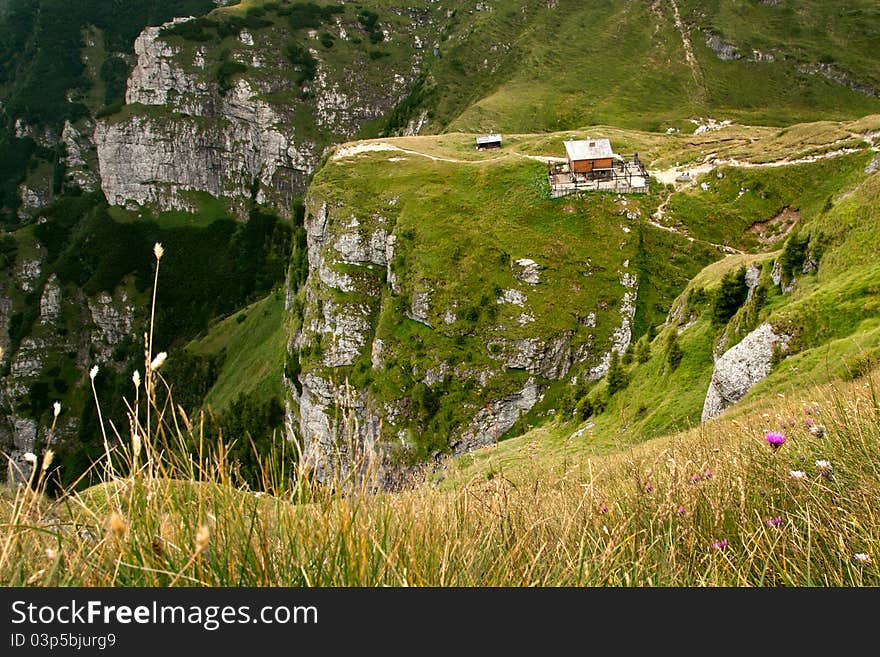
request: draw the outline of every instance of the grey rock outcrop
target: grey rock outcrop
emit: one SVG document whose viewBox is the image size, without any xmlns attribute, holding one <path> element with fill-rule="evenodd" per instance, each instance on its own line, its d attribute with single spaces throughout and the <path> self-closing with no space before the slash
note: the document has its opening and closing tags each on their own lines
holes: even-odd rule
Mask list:
<svg viewBox="0 0 880 657">
<path fill-rule="evenodd" d="M 469 426 L 451 446 L 457 454 L 463 453 L 493 443 L 511 428 L 519 418 L 521 413 L 529 412 L 539 400 L 540 389 L 533 378 L 530 378 L 522 389 L 498 400 L 486 408 L 479 411 Z"/>
<path fill-rule="evenodd" d="M 540 273 L 543 268 L 533 260 L 526 258 L 522 258 L 516 260 L 511 263 L 511 267 L 513 275 L 517 279 L 532 285 L 537 285 L 540 281 Z"/>
<path fill-rule="evenodd" d="M 774 349 L 786 350 L 790 337 L 778 332 L 767 322 L 751 332 L 740 342 L 728 350 L 716 360 L 714 369 L 703 407 L 702 416 L 703 421 L 716 417 L 732 404 L 738 401 L 759 381 L 766 377 L 771 371 Z"/>
<path fill-rule="evenodd" d="M 93 299 L 89 298 L 87 302 L 90 316 L 95 327 L 91 342 L 98 350 L 101 355 L 99 360 L 106 360 L 109 356 L 113 347 L 121 343 L 127 336 L 131 336 L 135 317 L 135 307 L 130 303 L 125 291 L 120 291 L 118 300 L 103 292 Z"/>
<path fill-rule="evenodd" d="M 41 325 L 52 323 L 57 319 L 60 310 L 61 298 L 61 289 L 56 274 L 53 273 L 46 282 L 40 300 L 40 314 L 39 319 Z"/>
<path fill-rule="evenodd" d="M 824 63 L 816 63 L 802 64 L 797 67 L 800 72 L 812 75 L 819 75 L 831 81 L 848 88 L 856 92 L 869 97 L 880 97 L 880 90 L 867 84 L 852 78 L 851 74 L 831 64 L 822 62 Z"/>
<path fill-rule="evenodd" d="M 325 379 L 309 373 L 300 378 L 302 391 L 297 397 L 300 418 L 299 429 L 304 438 L 303 452 L 304 464 L 313 471 L 318 479 L 324 481 L 349 477 L 356 471 L 376 474 L 376 463 L 380 460 L 375 447 L 379 437 L 379 422 L 364 396 L 346 386 L 337 386 Z M 342 408 L 342 413 L 330 413 L 330 407 Z"/>
<path fill-rule="evenodd" d="M 612 351 L 622 355 L 627 349 L 632 339 L 632 325 L 635 315 L 638 290 L 638 276 L 625 271 L 621 276 L 621 283 L 626 290 L 619 306 L 620 324 L 613 330 L 611 349 L 603 355 L 602 361 L 588 372 L 587 376 L 588 380 L 598 380 L 607 374 L 610 366 Z M 623 264 L 628 266 L 628 261 Z"/>
<path fill-rule="evenodd" d="M 383 66 L 384 84 L 367 84 L 358 67 L 369 67 L 367 60 L 342 72 L 331 68 L 318 51 L 310 50 L 317 62 L 316 75 L 300 95 L 291 95 L 289 69 L 282 43 L 266 42 L 258 57 L 251 48 L 256 39 L 279 38 L 269 33 L 242 31 L 230 57 L 260 74 L 244 73 L 221 88 L 208 59 L 217 54 L 204 48 L 190 49 L 179 47 L 163 36 L 163 28 L 186 18 L 162 26 L 146 28 L 134 42 L 138 61 L 127 83 L 126 101 L 130 106 L 123 114 L 98 122 L 94 134 L 103 191 L 111 204 L 130 207 L 149 205 L 162 210 L 194 210 L 198 205 L 198 192 L 229 199 L 241 215 L 252 192 L 258 202 L 274 206 L 277 211 L 288 216 L 293 197 L 304 191 L 307 178 L 315 170 L 327 144 L 352 138 L 365 123 L 379 118 L 406 97 L 419 72 L 420 53 L 413 52 L 408 66 Z M 302 115 L 315 124 L 316 130 L 302 128 Z"/>
<path fill-rule="evenodd" d="M 741 59 L 742 57 L 737 48 L 734 44 L 722 40 L 720 36 L 714 33 L 707 33 L 705 36 L 705 42 L 708 48 L 716 54 L 719 59 L 726 61 Z"/>
<path fill-rule="evenodd" d="M 499 352 L 498 358 L 506 367 L 516 369 L 523 369 L 532 374 L 543 376 L 550 379 L 560 379 L 568 373 L 574 361 L 572 350 L 570 346 L 573 335 L 570 331 L 551 339 L 537 338 L 525 338 L 512 341 L 501 339 L 490 342 L 490 350 L 494 348 Z"/>
</svg>

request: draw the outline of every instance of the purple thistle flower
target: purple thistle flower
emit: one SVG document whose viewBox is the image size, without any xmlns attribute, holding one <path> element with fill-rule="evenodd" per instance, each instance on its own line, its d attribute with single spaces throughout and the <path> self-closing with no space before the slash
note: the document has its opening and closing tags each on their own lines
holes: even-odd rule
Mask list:
<svg viewBox="0 0 880 657">
<path fill-rule="evenodd" d="M 780 433 L 771 431 L 766 433 L 765 439 L 770 446 L 774 449 L 778 449 L 786 440 L 784 435 Z"/>
<path fill-rule="evenodd" d="M 678 515 L 682 516 L 685 515 L 686 511 L 687 510 L 683 507 L 680 507 L 677 511 Z"/>
<path fill-rule="evenodd" d="M 699 483 L 701 480 L 702 482 L 702 476 L 698 474 L 692 477 L 692 482 L 695 483 Z"/>
<path fill-rule="evenodd" d="M 780 428 L 784 430 L 787 426 L 786 420 L 785 422 L 784 420 L 780 422 Z"/>
<path fill-rule="evenodd" d="M 812 427 L 815 423 L 813 419 L 808 417 L 807 419 L 806 417 L 805 423 L 808 427 Z"/>
<path fill-rule="evenodd" d="M 771 527 L 777 527 L 783 523 L 783 519 L 782 516 L 777 516 L 767 520 L 765 523 L 766 526 Z"/>
<path fill-rule="evenodd" d="M 609 510 L 608 506 L 604 504 L 599 507 L 600 514 L 601 513 L 607 513 Z"/>
<path fill-rule="evenodd" d="M 789 427 L 793 427 L 795 426 L 795 422 L 793 420 L 789 420 L 788 425 Z"/>
<path fill-rule="evenodd" d="M 804 410 L 805 414 L 809 415 L 812 414 L 812 409 L 809 407 L 805 407 Z"/>
<path fill-rule="evenodd" d="M 720 550 L 727 547 L 729 543 L 728 539 L 721 539 L 723 540 L 712 542 L 709 547 L 716 550 Z"/>
<path fill-rule="evenodd" d="M 711 470 L 707 470 L 704 474 L 703 477 L 704 479 L 708 479 L 712 478 L 713 474 Z"/>
<path fill-rule="evenodd" d="M 649 483 L 645 485 L 644 489 L 646 492 L 650 492 L 654 490 L 654 488 L 652 484 Z"/>
</svg>

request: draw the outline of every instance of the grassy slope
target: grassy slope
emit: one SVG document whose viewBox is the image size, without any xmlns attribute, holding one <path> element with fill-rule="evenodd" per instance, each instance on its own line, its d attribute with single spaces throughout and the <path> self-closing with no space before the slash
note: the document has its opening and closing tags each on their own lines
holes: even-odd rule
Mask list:
<svg viewBox="0 0 880 657">
<path fill-rule="evenodd" d="M 606 0 L 588 3 L 562 1 L 551 11 L 537 11 L 527 25 L 521 27 L 515 39 L 516 62 L 490 80 L 487 93 L 451 121 L 452 129 L 521 131 L 550 130 L 600 123 L 654 130 L 687 126 L 686 119 L 709 115 L 760 124 L 780 125 L 826 118 L 839 119 L 876 111 L 878 101 L 823 78 L 798 72 L 798 63 L 826 61 L 828 50 L 833 50 L 840 67 L 864 83 L 875 85 L 880 76 L 875 60 L 865 56 L 864 44 L 878 39 L 852 10 L 874 13 L 869 3 L 857 0 L 836 12 L 820 2 L 799 3 L 796 12 L 800 19 L 795 37 L 787 22 L 792 11 L 788 3 L 773 7 L 741 2 L 679 3 L 697 62 L 696 71 L 688 67 L 681 35 L 674 25 L 671 3 L 623 3 Z M 768 52 L 771 46 L 792 55 L 788 61 L 780 55 L 775 62 L 722 61 L 707 48 L 700 28 L 718 31 L 720 25 L 725 38 L 743 45 L 757 43 Z M 499 9 L 495 23 L 515 20 Z M 754 16 L 737 17 L 744 4 Z M 845 37 L 850 29 L 858 36 L 850 43 Z M 756 29 L 763 31 L 764 39 L 754 39 Z M 479 70 L 479 61 L 473 61 L 470 69 Z M 823 41 L 826 28 L 832 36 Z"/>
<path fill-rule="evenodd" d="M 209 407 L 216 413 L 220 413 L 242 393 L 253 393 L 264 399 L 280 396 L 284 354 L 286 348 L 284 298 L 279 290 L 248 306 L 212 326 L 207 335 L 188 344 L 186 350 L 198 355 L 215 355 L 222 351 L 226 353 L 219 375 L 205 399 L 205 406 Z"/>
<path fill-rule="evenodd" d="M 758 124 L 784 125 L 805 121 L 852 118 L 880 110 L 880 101 L 823 78 L 798 71 L 798 65 L 831 61 L 855 81 L 876 87 L 880 71 L 865 45 L 878 42 L 865 17 L 876 11 L 863 0 L 849 0 L 841 10 L 830 10 L 820 2 L 799 3 L 794 11 L 787 2 L 775 7 L 751 6 L 744 16 L 741 1 L 679 3 L 697 65 L 692 69 L 686 58 L 682 35 L 675 25 L 671 2 L 637 3 L 603 0 L 586 3 L 562 0 L 550 7 L 543 1 L 500 0 L 483 11 L 461 2 L 441 10 L 376 0 L 361 5 L 379 14 L 379 26 L 390 31 L 391 39 L 372 45 L 350 9 L 340 16 L 349 40 L 339 38 L 339 28 L 331 22 L 318 28 L 316 37 L 288 29 L 286 19 L 269 10 L 259 16 L 271 26 L 251 29 L 258 41 L 275 43 L 268 68 L 249 68 L 243 75 L 256 80 L 294 74 L 278 54 L 290 36 L 314 49 L 331 79 L 353 70 L 363 80 L 380 79 L 382 71 L 399 67 L 411 53 L 411 25 L 418 24 L 423 60 L 419 67 L 424 84 L 401 107 L 404 118 L 416 118 L 424 111 L 428 131 L 521 132 L 550 131 L 603 123 L 650 130 L 690 129 L 689 120 L 709 115 Z M 775 62 L 722 61 L 705 45 L 704 30 L 719 33 L 749 54 L 751 46 L 778 55 Z M 233 35 L 208 49 L 208 72 L 215 70 L 220 51 L 246 51 Z M 296 117 L 297 134 L 324 142 L 328 139 L 302 111 Z M 216 10 L 211 17 L 243 16 L 267 3 L 260 0 Z M 299 103 L 296 84 L 288 92 L 280 88 L 266 97 L 270 102 Z M 180 61 L 186 66 L 199 43 L 168 37 L 182 52 Z M 363 128 L 362 137 L 378 134 L 386 124 L 382 119 Z M 317 41 L 323 31 L 337 38 L 329 49 Z M 371 50 L 386 53 L 377 59 L 366 57 Z M 405 126 L 406 120 L 391 125 L 396 131 Z M 758 29 L 747 20 L 761 21 Z"/>
<path fill-rule="evenodd" d="M 873 353 L 875 360 L 880 348 L 880 323 L 878 319 L 877 292 L 880 287 L 880 265 L 858 263 L 862 253 L 865 257 L 880 244 L 875 222 L 865 222 L 856 248 L 845 240 L 822 261 L 818 275 L 804 276 L 791 296 L 774 293 L 759 318 L 795 331 L 794 353 L 778 363 L 768 377 L 753 387 L 739 407 L 735 406 L 725 414 L 734 418 L 777 396 L 789 396 L 812 386 L 848 377 L 853 358 Z M 670 329 L 663 331 L 653 343 L 651 360 L 629 370 L 630 386 L 612 397 L 606 410 L 586 423 L 564 417 L 523 436 L 500 443 L 490 460 L 524 462 L 531 443 L 537 443 L 550 462 L 559 462 L 580 452 L 599 453 L 617 450 L 669 432 L 698 425 L 713 365 L 711 347 L 720 332 L 704 317 L 686 329 L 679 339 L 684 354 L 680 366 L 670 374 L 666 366 L 664 343 Z M 732 258 L 712 265 L 698 279 L 710 292 L 724 271 L 739 267 L 744 258 Z M 876 212 L 876 197 L 852 198 L 867 193 L 866 186 L 876 191 L 876 175 L 852 195 L 851 207 L 860 207 L 868 213 Z M 835 270 L 835 259 L 851 257 L 854 265 L 844 271 Z M 491 457 L 487 453 L 461 458 L 481 462 Z M 845 226 L 839 214 L 831 213 L 827 220 Z M 751 261 L 772 262 L 772 255 L 747 258 Z M 576 430 L 586 429 L 580 437 L 572 437 Z M 813 229 L 821 219 L 806 226 Z"/>
<path fill-rule="evenodd" d="M 444 159 L 439 160 L 412 153 L 389 151 L 369 152 L 332 161 L 317 174 L 310 190 L 310 205 L 329 204 L 333 225 L 340 226 L 356 215 L 367 236 L 375 216 L 385 216 L 398 237 L 392 267 L 403 287 L 399 296 L 380 284 L 383 297 L 373 330 L 386 346 L 385 368 L 369 371 L 369 348 L 364 349 L 361 361 L 350 373 L 356 386 L 367 385 L 389 400 L 407 393 L 422 372 L 446 362 L 452 368 L 499 371 L 499 364 L 491 343 L 501 338 L 511 341 L 529 337 L 548 339 L 573 331 L 572 347 L 592 343 L 586 363 L 577 365 L 572 373 L 596 364 L 607 349 L 611 332 L 619 323 L 618 309 L 624 289 L 620 282 L 626 260 L 630 271 L 643 278 L 650 293 L 638 309 L 637 324 L 643 328 L 660 322 L 673 298 L 701 265 L 721 256 L 718 250 L 625 218 L 626 211 L 647 217 L 658 206 L 660 195 L 630 196 L 625 203 L 609 194 L 550 200 L 545 181 L 545 165 L 517 154 L 542 138 L 520 136 L 500 151 L 478 154 L 473 148 L 473 135 L 390 139 L 391 144 Z M 438 388 L 448 420 L 430 429 L 443 441 L 455 422 L 467 421 L 476 413 L 479 391 L 473 393 L 454 376 L 447 389 Z M 433 330 L 401 317 L 400 300 L 406 308 L 413 290 L 432 289 L 429 320 Z M 522 284 L 513 277 L 508 262 L 529 257 L 545 267 L 537 286 Z M 490 380 L 490 388 L 503 394 L 521 386 L 525 372 L 509 371 Z M 501 290 L 518 289 L 527 295 L 525 307 L 496 303 Z M 596 328 L 586 328 L 582 322 L 592 312 L 596 313 Z M 535 319 L 522 326 L 516 319 L 526 311 Z M 456 312 L 456 321 L 447 325 L 443 318 L 448 309 Z M 316 357 L 305 356 L 304 369 L 316 368 Z M 336 265 L 338 272 L 353 274 L 351 267 Z M 474 319 L 467 319 L 468 309 L 474 309 Z M 328 300 L 344 299 L 332 293 Z"/>
</svg>

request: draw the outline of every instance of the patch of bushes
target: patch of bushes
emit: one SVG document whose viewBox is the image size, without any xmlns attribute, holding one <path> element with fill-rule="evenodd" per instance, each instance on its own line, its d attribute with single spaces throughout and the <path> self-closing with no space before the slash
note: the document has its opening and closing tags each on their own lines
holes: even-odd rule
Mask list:
<svg viewBox="0 0 880 657">
<path fill-rule="evenodd" d="M 720 285 L 714 296 L 711 315 L 713 324 L 722 325 L 729 321 L 745 301 L 748 295 L 748 289 L 745 278 L 746 274 L 745 267 L 740 267 L 737 271 L 727 271 L 722 278 Z"/>
<path fill-rule="evenodd" d="M 11 269 L 17 257 L 17 243 L 13 236 L 8 234 L 0 235 L 0 271 L 5 271 Z"/>
<path fill-rule="evenodd" d="M 870 350 L 863 350 L 849 356 L 844 360 L 843 369 L 843 378 L 847 380 L 853 380 L 866 375 L 878 364 L 878 355 L 876 350 Z"/>
<path fill-rule="evenodd" d="M 381 43 L 384 39 L 384 34 L 378 24 L 379 16 L 377 13 L 370 10 L 364 9 L 357 14 L 357 19 L 368 36 L 370 43 L 375 44 Z"/>
<path fill-rule="evenodd" d="M 610 360 L 608 372 L 606 376 L 606 382 L 608 397 L 612 396 L 617 392 L 627 387 L 629 382 L 627 374 L 623 367 L 619 354 L 616 350 L 612 350 Z"/>
<path fill-rule="evenodd" d="M 797 273 L 801 271 L 806 260 L 809 243 L 809 235 L 791 235 L 786 243 L 779 260 L 780 267 L 782 274 L 783 282 L 788 283 Z"/>
<path fill-rule="evenodd" d="M 313 80 L 316 74 L 318 61 L 311 54 L 308 49 L 295 41 L 289 41 L 285 50 L 285 54 L 288 60 L 294 68 L 295 72 L 294 79 L 296 83 L 301 86 L 307 82 Z"/>
<path fill-rule="evenodd" d="M 247 66 L 236 61 L 228 59 L 229 55 L 228 51 L 224 51 L 215 74 L 215 78 L 218 84 L 218 88 L 221 95 L 226 93 L 233 87 L 233 78 L 247 71 Z"/>
<path fill-rule="evenodd" d="M 297 2 L 287 6 L 280 6 L 277 11 L 278 15 L 287 16 L 290 28 L 294 30 L 310 28 L 317 29 L 323 24 L 332 21 L 334 16 L 345 12 L 344 6 L 332 5 L 322 6 L 309 2 Z"/>
<path fill-rule="evenodd" d="M 118 56 L 110 56 L 103 63 L 100 70 L 100 77 L 105 86 L 104 101 L 105 106 L 110 106 L 123 101 L 124 103 L 127 79 L 129 74 L 129 67 L 125 60 Z"/>
<path fill-rule="evenodd" d="M 665 357 L 666 366 L 669 372 L 675 371 L 681 362 L 683 355 L 681 347 L 679 343 L 677 331 L 673 329 L 668 335 L 666 340 Z"/>
<path fill-rule="evenodd" d="M 194 354 L 185 350 L 178 350 L 169 360 L 163 371 L 163 376 L 172 386 L 173 401 L 175 405 L 182 406 L 187 413 L 191 413 L 202 406 L 206 397 L 212 386 L 216 383 L 226 357 L 225 351 L 209 355 Z M 157 392 L 161 408 L 166 393 L 163 387 L 158 387 Z"/>
</svg>

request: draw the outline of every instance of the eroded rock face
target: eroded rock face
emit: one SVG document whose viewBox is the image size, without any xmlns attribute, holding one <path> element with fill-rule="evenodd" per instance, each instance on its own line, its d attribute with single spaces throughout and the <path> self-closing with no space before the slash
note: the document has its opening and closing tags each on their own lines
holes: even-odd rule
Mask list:
<svg viewBox="0 0 880 657">
<path fill-rule="evenodd" d="M 540 273 L 543 268 L 533 260 L 526 258 L 522 258 L 516 260 L 511 263 L 511 267 L 514 277 L 521 281 L 528 283 L 532 285 L 537 285 L 540 281 Z"/>
<path fill-rule="evenodd" d="M 588 374 L 588 380 L 598 380 L 607 374 L 610 366 L 612 350 L 622 355 L 629 346 L 632 339 L 632 325 L 635 315 L 638 290 L 638 276 L 624 270 L 621 274 L 621 284 L 625 287 L 626 291 L 621 301 L 619 310 L 620 316 L 620 325 L 616 327 L 612 335 L 612 341 L 611 350 L 605 353 L 601 362 L 590 370 Z M 624 264 L 626 270 L 629 264 L 626 260 Z"/>
<path fill-rule="evenodd" d="M 759 381 L 766 377 L 771 371 L 774 348 L 786 350 L 789 339 L 787 335 L 776 332 L 770 324 L 764 323 L 750 333 L 740 342 L 728 350 L 716 360 L 714 371 L 704 403 L 702 414 L 703 421 L 716 417 L 732 404 L 738 401 Z"/>
<path fill-rule="evenodd" d="M 707 33 L 705 40 L 706 44 L 721 60 L 728 61 L 734 60 L 742 58 L 742 56 L 735 45 L 727 42 L 723 41 L 719 35 L 712 33 Z"/>
<path fill-rule="evenodd" d="M 57 276 L 53 273 L 47 281 L 40 299 L 40 313 L 39 322 L 44 325 L 52 323 L 57 319 L 61 303 L 61 290 Z"/>
<path fill-rule="evenodd" d="M 192 192 L 206 192 L 216 197 L 228 196 L 242 203 L 248 198 L 255 178 L 259 184 L 257 201 L 272 204 L 287 214 L 294 194 L 302 191 L 306 177 L 316 166 L 316 155 L 309 150 L 313 143 L 294 144 L 291 134 L 282 132 L 278 127 L 285 119 L 264 102 L 254 98 L 259 92 L 240 79 L 231 92 L 221 100 L 213 115 L 164 116 L 137 115 L 117 123 L 102 122 L 97 125 L 95 135 L 103 191 L 111 204 L 125 206 L 152 205 L 164 210 L 193 210 L 198 207 Z"/>
<path fill-rule="evenodd" d="M 396 197 L 348 205 L 344 196 L 330 183 L 312 186 L 306 205 L 305 227 L 309 274 L 299 294 L 301 312 L 290 346 L 297 351 L 301 368 L 298 382 L 290 383 L 293 418 L 299 408 L 299 423 L 290 424 L 291 438 L 300 441 L 318 478 L 348 477 L 363 459 L 370 458 L 378 487 L 400 479 L 393 475 L 431 436 L 431 418 L 444 418 L 448 428 L 433 458 L 450 450 L 462 452 L 488 444 L 511 429 L 519 417 L 537 404 L 545 381 L 570 377 L 574 367 L 607 366 L 612 350 L 624 352 L 630 343 L 639 281 L 625 260 L 616 276 L 622 293 L 618 304 L 598 303 L 592 308 L 575 308 L 570 326 L 549 325 L 530 297 L 540 297 L 543 267 L 526 258 L 511 263 L 506 284 L 482 301 L 488 312 L 474 312 L 473 290 L 457 282 L 431 277 L 431 270 L 411 266 L 424 248 L 407 231 L 396 235 L 402 208 Z M 594 350 L 597 311 L 617 323 L 602 351 Z M 363 381 L 358 388 L 345 386 L 345 379 Z"/>
<path fill-rule="evenodd" d="M 356 66 L 342 72 L 330 68 L 319 51 L 310 50 L 318 62 L 316 76 L 303 97 L 290 93 L 289 64 L 283 56 L 284 43 L 266 42 L 258 55 L 251 50 L 257 36 L 243 30 L 231 58 L 261 72 L 257 76 L 246 72 L 227 89 L 221 89 L 212 72 L 214 67 L 205 48 L 185 52 L 163 38 L 161 26 L 146 28 L 134 42 L 138 61 L 128 81 L 125 114 L 98 122 L 94 133 L 103 190 L 110 204 L 131 207 L 148 204 L 161 210 L 194 210 L 198 205 L 196 192 L 230 199 L 242 215 L 246 212 L 246 203 L 254 192 L 258 202 L 274 206 L 279 213 L 289 215 L 292 198 L 304 191 L 307 178 L 315 170 L 326 145 L 353 137 L 365 123 L 379 118 L 406 97 L 417 77 L 421 55 L 415 50 L 408 65 L 395 72 L 389 65 L 385 84 L 369 84 Z M 297 128 L 299 115 L 307 115 L 318 131 Z M 275 102 L 273 94 L 285 96 Z"/>
<path fill-rule="evenodd" d="M 344 384 L 338 385 L 324 378 L 311 374 L 300 377 L 302 392 L 294 397 L 299 407 L 299 431 L 305 438 L 303 446 L 304 463 L 320 481 L 357 481 L 372 488 L 379 487 L 383 475 L 383 459 L 378 444 L 380 436 L 380 420 L 370 397 Z"/>
<path fill-rule="evenodd" d="M 100 293 L 95 299 L 89 298 L 87 302 L 90 316 L 95 327 L 91 341 L 98 351 L 100 360 L 106 360 L 110 357 L 113 347 L 120 344 L 128 336 L 132 336 L 132 330 L 135 319 L 135 307 L 130 302 L 125 292 L 120 291 L 115 299 L 105 292 Z"/>
<path fill-rule="evenodd" d="M 493 346 L 499 353 L 498 358 L 506 367 L 514 369 L 523 369 L 532 374 L 540 375 L 550 379 L 559 379 L 567 375 L 575 359 L 570 345 L 573 335 L 570 331 L 551 339 L 541 338 L 528 338 L 512 341 L 500 339 L 490 343 L 490 351 Z"/>
<path fill-rule="evenodd" d="M 500 399 L 493 403 L 487 408 L 479 411 L 469 427 L 464 431 L 461 437 L 451 445 L 457 455 L 495 442 L 514 425 L 521 413 L 527 412 L 538 402 L 540 390 L 534 379 L 530 378 L 526 384 L 521 390 Z"/>
</svg>

